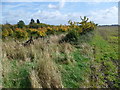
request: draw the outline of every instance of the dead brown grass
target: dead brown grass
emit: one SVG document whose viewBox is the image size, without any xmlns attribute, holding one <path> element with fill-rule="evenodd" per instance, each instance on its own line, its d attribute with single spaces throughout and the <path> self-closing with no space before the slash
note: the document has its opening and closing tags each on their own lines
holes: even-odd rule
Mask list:
<svg viewBox="0 0 120 90">
<path fill-rule="evenodd" d="M 31 87 L 34 88 L 61 88 L 63 87 L 62 83 L 61 76 L 60 72 L 54 60 L 55 58 L 59 58 L 60 57 L 60 53 L 62 53 L 66 54 L 66 59 L 67 63 L 71 62 L 73 61 L 72 57 L 69 56 L 70 52 L 71 52 L 75 49 L 68 43 L 64 43 L 60 44 L 58 43 L 59 39 L 57 36 L 52 36 L 46 39 L 40 39 L 34 40 L 34 44 L 32 44 L 28 46 L 21 46 L 23 45 L 19 42 L 11 41 L 3 42 L 2 46 L 3 48 L 3 52 L 2 52 L 4 56 L 7 60 L 17 60 L 19 65 L 20 65 L 22 61 L 22 63 L 29 62 L 33 62 L 37 63 L 38 66 L 31 71 L 29 77 L 29 78 L 31 82 Z M 4 66 L 4 70 L 6 71 L 4 74 L 5 76 L 7 75 L 5 74 L 11 72 L 9 63 L 8 64 L 5 62 L 7 66 L 8 68 L 6 68 L 6 66 Z M 58 37 L 63 37 L 63 35 L 62 35 Z M 7 69 L 8 69 L 8 72 L 7 71 Z"/>
</svg>

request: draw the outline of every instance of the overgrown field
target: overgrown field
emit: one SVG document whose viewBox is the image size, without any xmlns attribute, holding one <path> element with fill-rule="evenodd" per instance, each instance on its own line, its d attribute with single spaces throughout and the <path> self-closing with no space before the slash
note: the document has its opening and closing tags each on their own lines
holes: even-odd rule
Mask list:
<svg viewBox="0 0 120 90">
<path fill-rule="evenodd" d="M 93 23 L 88 21 L 86 17 L 83 18 L 81 23 L 78 23 L 81 25 L 76 25 L 75 21 L 74 23 L 70 21 L 69 20 L 70 26 L 51 26 L 52 30 L 56 28 L 60 29 L 60 32 L 52 33 L 51 35 L 51 31 L 49 31 L 50 26 L 46 28 L 39 28 L 42 29 L 35 32 L 30 33 L 26 31 L 27 33 L 26 37 L 21 37 L 22 39 L 17 38 L 15 35 L 20 35 L 20 36 L 24 35 L 16 32 L 15 30 L 15 33 L 9 35 L 7 34 L 3 34 L 2 51 L 2 61 L 1 59 L 2 65 L 2 87 L 9 88 L 79 88 L 120 88 L 120 80 L 118 74 L 118 64 L 119 66 L 118 59 L 118 27 L 116 26 L 107 26 L 103 27 L 98 25 L 96 29 L 95 27 L 97 26 Z M 48 29 L 47 30 L 44 35 L 40 33 L 38 35 L 37 32 L 43 30 L 44 32 L 44 29 Z M 32 35 L 32 41 L 29 43 L 25 42 L 27 39 L 31 37 Z M 67 27 L 66 31 L 65 32 L 61 32 L 62 29 L 59 27 Z M 27 28 L 21 29 L 23 28 L 19 28 L 17 29 L 24 30 Z M 29 28 L 28 28 L 30 30 L 34 30 Z M 14 27 L 12 30 L 14 31 Z"/>
</svg>

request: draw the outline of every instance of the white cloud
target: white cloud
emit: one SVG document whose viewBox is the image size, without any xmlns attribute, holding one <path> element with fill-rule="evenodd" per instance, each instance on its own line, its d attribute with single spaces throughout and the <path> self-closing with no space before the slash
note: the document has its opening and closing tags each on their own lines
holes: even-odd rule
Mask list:
<svg viewBox="0 0 120 90">
<path fill-rule="evenodd" d="M 60 8 L 64 7 L 65 3 L 65 1 L 64 0 L 60 2 L 59 3 L 58 5 L 54 5 L 52 4 L 48 6 L 55 9 L 56 10 L 50 10 L 39 8 L 41 7 L 34 8 L 34 5 L 28 8 L 27 10 L 23 8 L 18 8 L 18 9 L 16 8 L 22 5 L 23 6 L 26 6 L 22 4 L 13 6 L 13 5 L 6 6 L 3 12 L 4 14 L 2 18 L 3 19 L 3 23 L 5 23 L 7 21 L 12 24 L 16 24 L 20 19 L 24 20 L 26 23 L 27 24 L 29 23 L 31 18 L 36 19 L 34 20 L 39 19 L 40 19 L 41 22 L 51 24 L 67 24 L 68 20 L 70 20 L 70 19 L 74 21 L 80 21 L 80 16 L 88 16 L 90 19 L 96 23 L 101 24 L 114 24 L 118 23 L 118 7 L 114 6 L 107 9 L 102 10 L 94 11 L 89 12 L 89 16 L 88 13 L 73 12 L 69 13 L 68 11 L 67 13 L 57 10 Z M 32 9 L 33 8 L 37 10 L 34 12 L 31 11 Z M 14 9 L 15 8 L 17 9 Z"/>
<path fill-rule="evenodd" d="M 12 24 L 16 24 L 19 20 L 24 20 L 27 24 L 29 19 L 29 22 L 32 17 L 30 15 L 31 13 L 30 12 L 26 12 L 21 10 L 17 10 L 15 11 L 11 10 L 7 12 L 3 12 L 5 13 L 3 17 L 2 18 L 2 23 L 6 23 L 7 22 Z"/>
<path fill-rule="evenodd" d="M 63 8 L 65 4 L 65 0 L 61 0 L 59 3 L 59 7 L 62 8 Z"/>
<path fill-rule="evenodd" d="M 91 11 L 88 16 L 86 13 L 76 13 L 78 12 L 74 13 L 76 12 L 70 13 L 62 13 L 59 11 L 50 12 L 46 11 L 41 13 L 40 15 L 45 17 L 41 19 L 43 19 L 50 24 L 67 24 L 67 21 L 71 19 L 71 20 L 76 21 L 80 21 L 80 16 L 86 16 L 90 18 L 90 20 L 94 21 L 95 23 L 102 24 L 117 24 L 118 22 L 118 7 L 114 6 L 112 7 L 111 7 L 107 9 L 95 11 Z"/>
<path fill-rule="evenodd" d="M 61 0 L 61 2 L 60 0 L 58 5 L 49 4 L 48 7 L 48 8 L 53 9 L 58 9 L 63 8 L 65 4 L 65 0 Z"/>
<path fill-rule="evenodd" d="M 57 9 L 55 8 L 58 8 L 56 5 L 50 4 L 49 3 L 48 8 L 54 9 L 53 8 Z"/>
<path fill-rule="evenodd" d="M 21 10 L 20 12 L 20 10 L 13 12 L 15 11 L 11 11 L 7 12 L 3 18 L 3 21 L 6 22 L 6 20 L 11 23 L 13 24 L 14 22 L 14 24 L 18 22 L 18 20 L 22 19 L 23 20 L 26 22 L 27 25 L 32 17 L 33 19 L 37 20 L 35 19 L 40 19 L 41 22 L 49 24 L 67 24 L 68 20 L 79 21 L 80 21 L 80 16 L 87 16 L 91 19 L 90 20 L 94 21 L 95 23 L 102 24 L 117 24 L 118 22 L 118 8 L 115 6 L 112 7 L 104 10 L 92 11 L 88 14 L 90 15 L 88 15 L 85 13 L 78 13 L 80 12 L 76 13 L 78 12 L 74 13 L 76 12 L 70 13 L 63 13 L 57 10 L 53 11 L 44 11 L 40 10 L 35 13 L 27 12 Z"/>
<path fill-rule="evenodd" d="M 39 18 L 40 20 L 40 21 L 50 24 L 68 24 L 68 20 L 76 21 L 80 21 L 80 16 L 84 16 L 84 14 L 75 12 L 73 13 L 74 12 L 70 13 L 63 13 L 58 10 L 52 11 L 45 11 L 39 10 L 39 11 L 33 14 L 32 13 L 32 17 L 36 17 L 33 19 L 35 19 Z"/>
<path fill-rule="evenodd" d="M 104 10 L 94 11 L 92 11 L 89 16 L 90 16 L 91 20 L 92 20 L 99 24 L 117 24 L 118 22 L 118 8 L 115 6 L 112 7 Z"/>
</svg>

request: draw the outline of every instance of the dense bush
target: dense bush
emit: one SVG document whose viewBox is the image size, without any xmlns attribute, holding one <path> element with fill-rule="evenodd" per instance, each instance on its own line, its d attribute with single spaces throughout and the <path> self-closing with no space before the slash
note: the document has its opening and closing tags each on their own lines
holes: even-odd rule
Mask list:
<svg viewBox="0 0 120 90">
<path fill-rule="evenodd" d="M 70 31 L 66 36 L 66 37 L 63 38 L 62 41 L 69 42 L 73 43 L 71 42 L 77 42 L 79 38 L 79 34 L 78 33 L 74 31 Z"/>
<path fill-rule="evenodd" d="M 25 25 L 24 21 L 20 20 L 17 24 L 18 28 L 23 28 Z"/>
<path fill-rule="evenodd" d="M 69 28 L 70 26 L 68 33 L 65 38 L 62 39 L 62 41 L 65 41 L 73 43 L 78 43 L 76 42 L 80 41 L 81 37 L 86 36 L 87 33 L 87 36 L 90 36 L 93 34 L 91 33 L 91 35 L 88 35 L 87 32 L 91 32 L 94 30 L 95 30 L 95 29 L 97 25 L 93 22 L 89 21 L 91 22 L 88 22 L 88 18 L 84 17 L 83 19 L 81 18 L 82 21 L 80 22 L 73 22 L 69 20 L 68 23 L 70 24 Z M 88 38 L 90 37 L 86 37 Z"/>
<path fill-rule="evenodd" d="M 96 25 L 95 23 L 94 25 L 94 23 L 90 21 L 91 22 L 88 22 L 88 18 L 84 17 L 83 19 L 81 18 L 82 21 L 80 22 L 73 22 L 70 20 L 67 22 L 71 25 L 58 25 L 60 26 L 48 25 L 43 23 L 39 23 L 38 19 L 36 24 L 35 22 L 32 18 L 30 23 L 29 25 L 25 25 L 23 21 L 22 20 L 17 23 L 17 25 L 9 25 L 11 24 L 7 25 L 8 24 L 3 25 L 2 29 L 3 33 L 2 34 L 3 38 L 10 36 L 15 37 L 13 38 L 19 39 L 23 38 L 25 39 L 31 37 L 31 36 L 36 37 L 45 37 L 47 35 L 55 34 L 64 33 L 68 33 L 65 38 L 65 41 L 69 41 L 74 42 L 78 41 L 79 36 L 82 34 L 84 34 L 95 29 Z"/>
</svg>

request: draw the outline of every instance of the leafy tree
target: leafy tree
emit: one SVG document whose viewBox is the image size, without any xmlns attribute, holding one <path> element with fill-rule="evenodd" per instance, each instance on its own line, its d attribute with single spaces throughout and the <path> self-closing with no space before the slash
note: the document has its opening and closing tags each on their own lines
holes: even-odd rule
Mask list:
<svg viewBox="0 0 120 90">
<path fill-rule="evenodd" d="M 29 24 L 29 28 L 38 28 L 37 22 L 36 24 L 34 20 L 35 19 L 31 19 L 30 23 Z"/>
<path fill-rule="evenodd" d="M 18 28 L 23 28 L 25 25 L 24 21 L 20 20 L 17 24 Z"/>
<path fill-rule="evenodd" d="M 35 23 L 34 19 L 31 19 L 30 25 L 31 24 Z"/>
<path fill-rule="evenodd" d="M 40 22 L 38 18 L 37 21 L 38 25 Z"/>
</svg>

